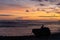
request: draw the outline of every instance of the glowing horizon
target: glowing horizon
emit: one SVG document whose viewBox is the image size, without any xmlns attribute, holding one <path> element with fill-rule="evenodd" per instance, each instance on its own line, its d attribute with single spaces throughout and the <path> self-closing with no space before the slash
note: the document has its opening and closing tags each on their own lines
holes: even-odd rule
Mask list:
<svg viewBox="0 0 60 40">
<path fill-rule="evenodd" d="M 0 4 L 0 20 L 16 20 L 17 18 L 18 20 L 60 20 L 60 6 L 59 5 L 56 5 L 57 3 L 53 2 L 53 3 L 48 1 L 44 1 L 41 3 L 37 1 L 31 1 L 31 0 L 19 0 L 19 1 L 18 0 L 6 0 L 6 1 L 2 1 L 2 0 L 0 0 L 0 2 L 1 4 Z M 57 2 L 59 1 L 60 2 L 59 0 Z M 40 4 L 40 5 L 37 5 Z M 43 3 L 44 2 L 44 4 Z M 46 3 L 46 2 L 48 2 Z M 7 1 L 7 2 L 6 2 Z M 37 3 L 36 3 L 37 2 Z M 48 3 L 48 4 L 47 4 Z M 52 4 L 51 3 L 52 3 Z"/>
</svg>

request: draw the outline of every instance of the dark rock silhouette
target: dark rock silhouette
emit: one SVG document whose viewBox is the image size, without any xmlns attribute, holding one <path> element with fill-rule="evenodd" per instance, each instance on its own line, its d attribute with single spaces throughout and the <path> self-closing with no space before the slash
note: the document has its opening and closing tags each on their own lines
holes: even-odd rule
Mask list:
<svg viewBox="0 0 60 40">
<path fill-rule="evenodd" d="M 42 25 L 40 29 L 32 29 L 33 34 L 36 36 L 40 36 L 41 37 L 43 36 L 46 37 L 44 36 L 49 37 L 51 33 L 49 28 L 48 27 L 44 27 L 44 25 Z"/>
</svg>

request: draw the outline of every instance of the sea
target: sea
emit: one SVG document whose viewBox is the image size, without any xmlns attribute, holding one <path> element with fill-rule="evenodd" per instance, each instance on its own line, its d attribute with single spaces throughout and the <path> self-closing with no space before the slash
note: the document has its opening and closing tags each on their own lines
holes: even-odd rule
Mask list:
<svg viewBox="0 0 60 40">
<path fill-rule="evenodd" d="M 28 26 L 23 26 L 25 27 L 21 26 L 23 27 L 19 26 L 21 27 L 17 26 L 13 27 L 14 26 L 10 27 L 5 27 L 7 26 L 3 27 L 0 27 L 0 36 L 24 36 L 35 35 L 32 33 L 32 29 L 40 29 L 41 28 L 41 24 L 37 25 L 36 24 L 32 25 L 32 23 L 30 27 L 30 25 Z M 51 32 L 52 33 L 56 33 L 60 32 L 60 24 L 43 24 L 44 26 L 49 28 Z M 23 23 L 23 25 L 24 25 L 24 24 Z M 28 25 L 28 24 L 27 23 L 27 25 Z"/>
</svg>

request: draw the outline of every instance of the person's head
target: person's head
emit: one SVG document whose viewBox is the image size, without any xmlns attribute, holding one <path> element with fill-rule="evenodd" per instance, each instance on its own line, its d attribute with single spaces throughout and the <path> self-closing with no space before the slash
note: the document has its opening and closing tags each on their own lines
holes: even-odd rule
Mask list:
<svg viewBox="0 0 60 40">
<path fill-rule="evenodd" d="M 44 25 L 42 24 L 41 28 L 44 28 Z"/>
</svg>

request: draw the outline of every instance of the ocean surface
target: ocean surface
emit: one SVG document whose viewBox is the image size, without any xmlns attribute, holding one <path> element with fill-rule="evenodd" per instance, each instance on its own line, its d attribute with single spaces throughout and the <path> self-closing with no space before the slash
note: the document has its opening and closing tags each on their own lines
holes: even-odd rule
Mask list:
<svg viewBox="0 0 60 40">
<path fill-rule="evenodd" d="M 0 36 L 24 36 L 31 35 L 35 35 L 32 33 L 32 29 L 37 29 L 41 28 L 41 24 L 40 26 L 36 26 L 30 25 L 32 26 L 24 27 L 17 27 L 19 26 L 15 27 L 0 27 Z M 50 28 L 51 33 L 55 33 L 60 32 L 60 25 L 58 24 L 47 24 L 43 26 Z"/>
</svg>

